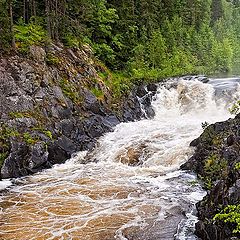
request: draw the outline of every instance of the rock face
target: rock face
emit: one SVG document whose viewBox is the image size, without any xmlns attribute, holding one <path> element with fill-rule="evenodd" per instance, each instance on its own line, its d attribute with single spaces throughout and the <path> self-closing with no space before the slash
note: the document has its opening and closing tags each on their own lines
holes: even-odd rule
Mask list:
<svg viewBox="0 0 240 240">
<path fill-rule="evenodd" d="M 31 174 L 57 163 L 62 163 L 69 158 L 76 151 L 92 149 L 98 137 L 111 130 L 120 122 L 138 120 L 144 117 L 154 117 L 154 112 L 151 106 L 151 99 L 157 90 L 155 85 L 135 87 L 132 92 L 116 104 L 113 100 L 111 90 L 98 75 L 99 67 L 93 60 L 91 49 L 85 45 L 81 50 L 62 49 L 58 46 L 53 45 L 47 49 L 33 46 L 30 49 L 30 57 L 28 58 L 17 55 L 0 58 L 0 154 L 1 178 L 17 177 Z M 102 93 L 100 97 L 95 94 L 94 89 Z"/>
<path fill-rule="evenodd" d="M 240 233 L 233 233 L 233 231 L 236 227 L 236 221 L 232 223 L 222 221 L 218 219 L 213 220 L 214 216 L 222 211 L 228 205 L 240 205 L 240 168 L 237 167 L 240 161 L 240 115 L 236 115 L 235 119 L 231 119 L 208 126 L 200 137 L 192 142 L 190 145 L 196 147 L 195 153 L 191 159 L 186 163 L 182 165 L 182 169 L 195 171 L 202 180 L 207 191 L 207 196 L 200 202 L 197 205 L 199 221 L 196 225 L 196 234 L 203 240 L 217 240 L 240 239 Z"/>
</svg>

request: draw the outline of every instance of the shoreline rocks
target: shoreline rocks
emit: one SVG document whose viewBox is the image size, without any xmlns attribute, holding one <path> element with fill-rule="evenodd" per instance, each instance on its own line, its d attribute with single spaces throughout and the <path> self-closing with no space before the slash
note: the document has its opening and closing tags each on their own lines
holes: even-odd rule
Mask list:
<svg viewBox="0 0 240 240">
<path fill-rule="evenodd" d="M 197 204 L 197 208 L 199 221 L 196 225 L 196 235 L 203 240 L 221 240 L 240 239 L 240 233 L 233 233 L 233 231 L 236 227 L 237 223 L 214 219 L 214 217 L 226 207 L 230 205 L 240 205 L 240 170 L 236 167 L 240 160 L 240 114 L 233 119 L 230 119 L 224 122 L 219 122 L 206 127 L 200 137 L 191 142 L 191 146 L 196 147 L 194 155 L 186 163 L 181 166 L 181 169 L 186 170 L 190 170 L 196 172 L 199 178 L 203 180 L 204 187 L 207 191 L 207 194 L 202 201 Z"/>
<path fill-rule="evenodd" d="M 127 95 L 113 107 L 112 92 L 98 75 L 91 51 L 82 49 L 75 50 L 63 49 L 53 45 L 50 50 L 37 47 L 31 47 L 30 58 L 14 55 L 0 58 L 0 152 L 1 178 L 19 177 L 34 173 L 58 163 L 62 163 L 71 157 L 73 153 L 83 150 L 89 150 L 93 148 L 97 139 L 105 133 L 110 131 L 121 122 L 138 120 L 145 117 L 154 117 L 154 112 L 151 106 L 151 98 L 156 92 L 156 87 L 153 83 L 147 87 L 137 86 Z M 94 94 L 95 87 L 102 93 L 101 98 Z"/>
</svg>

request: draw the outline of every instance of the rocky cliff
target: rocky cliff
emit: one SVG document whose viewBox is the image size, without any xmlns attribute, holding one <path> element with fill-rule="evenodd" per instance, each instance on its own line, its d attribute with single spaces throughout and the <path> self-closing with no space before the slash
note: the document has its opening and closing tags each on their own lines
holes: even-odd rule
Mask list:
<svg viewBox="0 0 240 240">
<path fill-rule="evenodd" d="M 196 147 L 195 153 L 191 159 L 185 164 L 181 168 L 195 171 L 202 180 L 207 191 L 207 194 L 202 201 L 197 204 L 197 206 L 199 221 L 196 226 L 196 234 L 203 240 L 217 240 L 240 239 L 240 214 L 239 210 L 240 198 L 240 115 L 237 115 L 234 119 L 230 119 L 224 122 L 219 122 L 209 126 L 205 126 L 205 129 L 202 135 L 191 143 L 192 146 Z M 220 213 L 219 218 L 215 215 Z"/>
<path fill-rule="evenodd" d="M 28 57 L 15 54 L 0 57 L 0 154 L 1 178 L 18 177 L 34 173 L 44 168 L 48 168 L 57 163 L 62 163 L 69 158 L 75 151 L 88 150 L 93 148 L 97 138 L 106 132 L 111 131 L 114 126 L 122 121 L 131 121 L 139 119 L 147 115 L 152 117 L 154 113 L 151 107 L 151 97 L 156 90 L 156 86 L 148 85 L 149 92 L 143 87 L 136 87 L 119 101 L 113 101 L 111 88 L 99 77 L 99 73 L 105 72 L 104 68 L 95 62 L 91 50 L 88 46 L 73 50 L 53 45 L 45 49 L 32 45 Z M 142 106 L 138 100 L 142 98 Z"/>
</svg>

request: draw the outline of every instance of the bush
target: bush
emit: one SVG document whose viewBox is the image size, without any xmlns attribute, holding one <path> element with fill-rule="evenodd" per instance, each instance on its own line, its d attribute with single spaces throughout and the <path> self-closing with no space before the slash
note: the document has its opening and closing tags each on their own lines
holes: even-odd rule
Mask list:
<svg viewBox="0 0 240 240">
<path fill-rule="evenodd" d="M 237 101 L 237 102 L 233 104 L 233 106 L 228 109 L 231 114 L 236 115 L 240 112 L 240 100 Z"/>
<path fill-rule="evenodd" d="M 24 53 L 28 52 L 30 46 L 33 45 L 40 45 L 44 44 L 47 40 L 47 34 L 43 27 L 39 24 L 33 19 L 32 18 L 29 24 L 24 24 L 23 20 L 21 19 L 17 22 L 19 23 L 14 26 L 16 45 L 17 49 Z"/>
<path fill-rule="evenodd" d="M 99 99 L 103 97 L 104 95 L 104 94 L 101 89 L 100 89 L 96 87 L 92 88 L 90 90 L 93 94 L 94 95 Z"/>
<path fill-rule="evenodd" d="M 5 159 L 7 158 L 8 154 L 7 152 L 2 152 L 4 153 L 0 153 L 0 168 L 3 164 Z"/>
<path fill-rule="evenodd" d="M 64 45 L 67 47 L 74 48 L 79 48 L 80 46 L 80 41 L 77 37 L 72 34 L 66 34 L 63 38 L 62 40 Z"/>
<path fill-rule="evenodd" d="M 61 61 L 60 58 L 59 58 L 51 53 L 48 53 L 46 57 L 46 62 L 48 65 L 52 65 L 55 66 L 59 65 Z"/>
<path fill-rule="evenodd" d="M 234 225 L 233 233 L 240 233 L 240 204 L 236 205 L 229 205 L 226 207 L 219 213 L 215 215 L 214 220 L 220 220 L 225 222 L 226 223 L 230 223 Z"/>
</svg>

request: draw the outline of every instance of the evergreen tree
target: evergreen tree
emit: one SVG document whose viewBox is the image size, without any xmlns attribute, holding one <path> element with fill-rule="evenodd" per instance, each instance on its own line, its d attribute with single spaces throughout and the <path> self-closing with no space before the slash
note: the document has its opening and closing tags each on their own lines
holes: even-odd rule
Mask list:
<svg viewBox="0 0 240 240">
<path fill-rule="evenodd" d="M 164 77 L 169 75 L 220 70 L 226 71 L 231 68 L 235 59 L 240 58 L 240 27 L 240 3 L 236 0 L 174 0 L 71 0 L 0 0 L 0 49 L 5 50 L 16 47 L 18 51 L 26 53 L 32 44 L 43 45 L 50 41 L 63 44 L 68 47 L 79 47 L 85 43 L 89 43 L 93 48 L 97 57 L 113 70 L 128 71 L 133 77 L 135 73 L 140 78 L 146 76 L 152 78 Z"/>
</svg>

